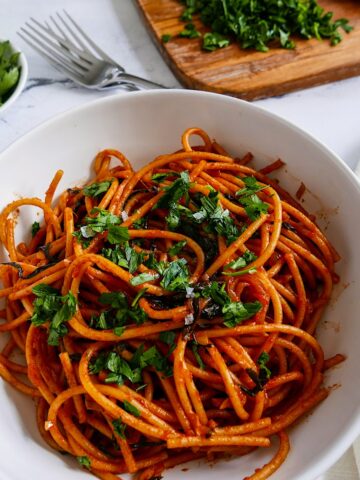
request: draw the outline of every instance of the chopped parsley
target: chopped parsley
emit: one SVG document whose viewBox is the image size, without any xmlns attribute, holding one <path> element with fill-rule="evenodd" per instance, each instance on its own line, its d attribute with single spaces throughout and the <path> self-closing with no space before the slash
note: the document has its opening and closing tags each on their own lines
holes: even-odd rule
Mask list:
<svg viewBox="0 0 360 480">
<path fill-rule="evenodd" d="M 125 400 L 123 402 L 123 406 L 124 410 L 125 410 L 129 413 L 135 416 L 135 417 L 139 417 L 141 416 L 141 412 L 134 406 L 129 402 Z"/>
<path fill-rule="evenodd" d="M 127 380 L 133 383 L 141 383 L 142 379 L 141 373 L 143 369 L 150 366 L 163 373 L 167 376 L 172 376 L 172 367 L 165 355 L 164 357 L 154 345 L 146 350 L 142 343 L 134 353 L 131 360 L 127 361 L 121 357 L 117 351 L 102 352 L 90 363 L 89 368 L 90 374 L 95 375 L 103 371 L 108 371 L 108 375 L 105 379 L 105 383 L 115 383 L 121 386 Z"/>
<path fill-rule="evenodd" d="M 83 468 L 90 469 L 91 467 L 91 463 L 90 459 L 86 456 L 78 456 L 76 458 L 79 463 Z"/>
<path fill-rule="evenodd" d="M 198 351 L 198 345 L 196 342 L 192 342 L 191 344 L 191 348 L 195 358 L 200 368 L 200 369 L 204 370 L 205 369 L 205 365 Z"/>
<path fill-rule="evenodd" d="M 124 424 L 120 418 L 112 421 L 112 423 L 115 433 L 121 438 L 125 440 L 126 439 L 125 432 L 126 428 L 126 424 Z"/>
<path fill-rule="evenodd" d="M 112 248 L 103 248 L 101 252 L 103 256 L 122 268 L 126 268 L 130 273 L 134 273 L 143 262 L 145 257 L 145 254 L 141 252 L 139 254 L 136 250 L 130 246 L 129 242 L 125 241 L 120 244 L 121 245 L 116 245 Z"/>
<path fill-rule="evenodd" d="M 9 41 L 0 42 L 0 106 L 10 97 L 16 86 L 19 80 L 20 74 L 19 59 L 20 53 L 13 51 Z"/>
<path fill-rule="evenodd" d="M 247 273 L 251 273 L 251 274 L 256 272 L 256 268 L 244 268 L 249 264 L 256 260 L 257 256 L 251 251 L 247 250 L 242 256 L 226 265 L 224 268 L 227 270 L 231 269 L 234 271 L 223 271 L 222 274 L 228 276 L 239 276 Z M 241 271 L 235 271 L 240 270 Z"/>
<path fill-rule="evenodd" d="M 201 33 L 198 31 L 193 23 L 187 23 L 184 28 L 179 34 L 179 37 L 188 38 L 192 39 L 201 37 Z"/>
<path fill-rule="evenodd" d="M 31 231 L 32 237 L 34 237 L 40 229 L 40 223 L 36 221 L 34 222 L 33 223 L 31 227 Z"/>
<path fill-rule="evenodd" d="M 241 179 L 245 183 L 245 187 L 241 189 L 236 192 L 236 196 L 240 197 L 239 202 L 244 208 L 249 218 L 254 221 L 260 216 L 267 213 L 269 207 L 267 203 L 261 201 L 261 200 L 256 193 L 266 188 L 266 186 L 262 186 L 256 181 L 255 177 L 245 177 Z"/>
<path fill-rule="evenodd" d="M 179 225 L 180 219 L 179 202 L 184 196 L 187 201 L 188 199 L 188 192 L 191 185 L 188 171 L 180 172 L 180 177 L 174 181 L 171 185 L 163 188 L 164 193 L 157 203 L 153 208 L 165 208 L 169 209 L 169 213 L 166 218 L 169 228 L 173 230 Z"/>
<path fill-rule="evenodd" d="M 295 48 L 295 42 L 292 38 L 301 37 L 306 39 L 315 38 L 319 40 L 326 38 L 330 40 L 331 45 L 337 45 L 342 39 L 339 29 L 343 29 L 347 33 L 352 30 L 347 19 L 342 18 L 332 21 L 333 14 L 324 10 L 316 0 L 292 0 L 288 1 L 268 0 L 181 0 L 185 7 L 181 17 L 183 21 L 188 22 L 192 20 L 193 14 L 198 13 L 203 24 L 212 29 L 209 35 L 215 35 L 203 40 L 203 48 L 209 50 L 224 47 L 224 41 L 233 38 L 245 49 L 251 48 L 264 52 L 268 51 L 270 42 L 287 49 Z M 184 29 L 191 33 L 191 29 L 187 24 Z M 217 35 L 221 35 L 222 40 L 216 39 Z"/>
<path fill-rule="evenodd" d="M 159 336 L 160 340 L 169 346 L 169 351 L 168 349 L 167 356 L 168 356 L 175 350 L 176 346 L 175 340 L 176 338 L 176 333 L 172 331 L 163 331 L 165 332 L 161 332 Z"/>
<path fill-rule="evenodd" d="M 178 242 L 171 247 L 168 252 L 170 256 L 175 256 L 179 254 L 182 249 L 186 246 L 187 242 L 188 241 L 184 240 L 179 242 Z"/>
<path fill-rule="evenodd" d="M 230 40 L 224 36 L 219 33 L 211 32 L 209 32 L 204 35 L 202 48 L 205 50 L 209 51 L 213 51 L 217 49 L 226 47 L 230 44 Z"/>
<path fill-rule="evenodd" d="M 247 250 L 242 256 L 226 265 L 224 269 L 228 269 L 230 268 L 234 270 L 242 269 L 243 268 L 257 259 L 257 257 L 254 253 L 249 250 Z"/>
<path fill-rule="evenodd" d="M 225 284 L 221 284 L 217 282 L 213 282 L 209 285 L 202 289 L 200 293 L 203 298 L 208 298 L 212 300 L 212 304 L 208 305 L 203 311 L 203 313 L 208 314 L 210 313 L 210 317 L 217 316 L 222 314 L 224 318 L 224 325 L 230 328 L 234 327 L 253 316 L 262 309 L 262 305 L 259 301 L 244 303 L 240 301 L 238 302 L 232 302 L 225 290 Z"/>
<path fill-rule="evenodd" d="M 120 336 L 123 333 L 125 324 L 129 320 L 139 325 L 143 324 L 147 319 L 147 315 L 143 309 L 137 304 L 140 297 L 138 293 L 134 300 L 130 305 L 126 296 L 123 292 L 109 292 L 107 293 L 102 293 L 98 299 L 101 304 L 110 307 L 109 310 L 100 313 L 99 316 L 92 317 L 90 324 L 91 328 L 102 329 L 109 329 L 113 328 L 115 334 Z"/>
<path fill-rule="evenodd" d="M 128 228 L 119 226 L 122 221 L 119 217 L 105 210 L 97 208 L 93 208 L 92 213 L 97 213 L 96 217 L 85 217 L 85 225 L 81 226 L 79 230 L 80 234 L 75 231 L 73 235 L 81 238 L 90 239 L 96 236 L 96 234 L 101 233 L 108 232 L 107 239 L 110 244 L 119 244 L 129 240 Z"/>
<path fill-rule="evenodd" d="M 241 388 L 244 392 L 250 396 L 254 397 L 258 393 L 264 389 L 264 387 L 270 378 L 271 376 L 271 370 L 265 365 L 269 362 L 270 358 L 269 354 L 263 351 L 259 357 L 257 362 L 259 366 L 259 373 L 257 374 L 254 370 L 250 369 L 246 370 L 248 374 L 252 380 L 255 384 L 254 388 L 250 389 L 246 387 L 242 386 Z"/>
<path fill-rule="evenodd" d="M 77 301 L 71 291 L 66 296 L 61 296 L 58 290 L 46 284 L 40 284 L 32 288 L 32 291 L 36 297 L 33 303 L 34 311 L 31 319 L 32 325 L 39 326 L 49 322 L 48 340 L 48 344 L 54 346 L 58 346 L 60 338 L 65 336 L 68 332 L 68 327 L 64 324 L 73 317 L 76 311 Z"/>
<path fill-rule="evenodd" d="M 192 215 L 194 221 L 198 223 L 208 222 L 208 226 L 204 228 L 206 232 L 212 232 L 224 237 L 228 245 L 230 244 L 238 238 L 240 234 L 239 230 L 231 216 L 229 210 L 223 208 L 218 202 L 218 193 L 215 191 L 210 191 L 209 196 L 202 195 L 200 198 L 200 202 L 201 206 L 199 210 Z"/>
<path fill-rule="evenodd" d="M 99 196 L 105 193 L 110 188 L 111 182 L 112 181 L 102 181 L 104 182 L 94 183 L 83 188 L 83 192 L 85 196 L 92 197 L 94 198 Z"/>
<path fill-rule="evenodd" d="M 136 286 L 140 285 L 144 283 L 153 281 L 159 278 L 159 275 L 156 273 L 145 272 L 131 278 L 130 283 L 132 286 Z"/>
<path fill-rule="evenodd" d="M 171 40 L 172 36 L 171 34 L 163 34 L 161 38 L 162 38 L 162 42 L 164 43 L 168 43 Z"/>
<path fill-rule="evenodd" d="M 163 272 L 163 278 L 160 283 L 163 288 L 168 291 L 185 290 L 189 283 L 189 272 L 187 266 L 187 262 L 183 257 L 181 259 L 170 262 Z"/>
</svg>

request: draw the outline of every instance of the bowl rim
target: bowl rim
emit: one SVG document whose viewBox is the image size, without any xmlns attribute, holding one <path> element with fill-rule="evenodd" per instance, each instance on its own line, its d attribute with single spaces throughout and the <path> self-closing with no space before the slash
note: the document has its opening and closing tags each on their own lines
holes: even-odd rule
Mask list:
<svg viewBox="0 0 360 480">
<path fill-rule="evenodd" d="M 106 97 L 96 99 L 66 110 L 44 121 L 10 144 L 0 155 L 0 165 L 4 156 L 10 154 L 13 149 L 40 133 L 58 122 L 74 115 L 80 114 L 102 105 L 138 97 L 165 97 L 170 96 L 189 97 L 194 96 L 206 98 L 214 98 L 223 103 L 231 105 L 240 104 L 242 109 L 257 111 L 266 117 L 295 132 L 306 141 L 311 143 L 317 148 L 326 154 L 328 161 L 342 171 L 346 180 L 353 185 L 360 205 L 360 181 L 346 163 L 332 150 L 306 130 L 281 116 L 272 112 L 261 106 L 239 99 L 210 92 L 180 89 L 139 91 L 126 94 L 122 92 Z M 356 439 L 360 433 L 360 405 L 353 415 L 353 421 L 347 425 L 346 431 L 342 433 L 341 438 L 335 441 L 331 447 L 318 456 L 315 464 L 296 475 L 296 480 L 308 480 L 317 478 L 332 466 L 340 458 Z"/>
<path fill-rule="evenodd" d="M 24 88 L 28 77 L 28 63 L 25 54 L 19 49 L 18 49 L 16 44 L 12 40 L 8 40 L 13 51 L 16 52 L 20 52 L 19 61 L 18 63 L 21 68 L 20 72 L 20 76 L 15 89 L 9 98 L 5 102 L 4 104 L 0 106 L 0 113 L 2 113 L 17 99 Z M 7 40 L 0 39 L 1 42 Z"/>
</svg>

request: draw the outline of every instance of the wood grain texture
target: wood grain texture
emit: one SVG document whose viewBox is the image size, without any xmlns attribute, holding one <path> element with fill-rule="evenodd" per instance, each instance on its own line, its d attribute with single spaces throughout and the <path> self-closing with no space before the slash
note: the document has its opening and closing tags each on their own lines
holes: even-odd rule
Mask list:
<svg viewBox="0 0 360 480">
<path fill-rule="evenodd" d="M 206 90 L 230 95 L 250 100 L 280 95 L 285 93 L 346 78 L 360 74 L 360 2 L 356 0 L 322 0 L 318 1 L 326 10 L 334 11 L 334 18 L 347 17 L 354 29 L 350 34 L 343 33 L 343 41 L 333 48 L 327 40 L 297 40 L 295 50 L 276 48 L 264 53 L 251 50 L 243 50 L 235 43 L 223 49 L 212 52 L 201 51 L 201 39 L 188 40 L 177 37 L 178 33 L 183 29 L 184 25 L 179 19 L 184 8 L 178 0 L 136 0 L 147 26 L 163 56 L 176 76 L 184 86 L 193 89 Z M 162 34 L 172 34 L 172 39 L 165 45 L 161 40 Z M 204 34 L 208 30 L 195 20 L 196 27 Z"/>
</svg>

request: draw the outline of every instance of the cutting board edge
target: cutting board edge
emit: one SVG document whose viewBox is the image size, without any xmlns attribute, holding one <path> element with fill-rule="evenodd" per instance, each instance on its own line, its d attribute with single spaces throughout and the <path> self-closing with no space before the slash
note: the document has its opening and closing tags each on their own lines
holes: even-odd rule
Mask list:
<svg viewBox="0 0 360 480">
<path fill-rule="evenodd" d="M 244 93 L 224 87 L 219 87 L 206 83 L 187 73 L 175 62 L 157 34 L 153 24 L 139 2 L 135 0 L 135 4 L 145 27 L 149 33 L 152 41 L 175 76 L 183 86 L 189 89 L 205 91 L 227 95 L 249 101 L 253 101 L 273 97 L 281 96 L 289 93 L 311 88 L 351 78 L 360 75 L 360 64 L 349 66 L 336 70 L 325 70 L 319 74 L 315 75 L 309 75 L 305 77 L 281 83 L 274 87 L 274 85 L 258 88 L 254 91 L 248 90 Z"/>
</svg>

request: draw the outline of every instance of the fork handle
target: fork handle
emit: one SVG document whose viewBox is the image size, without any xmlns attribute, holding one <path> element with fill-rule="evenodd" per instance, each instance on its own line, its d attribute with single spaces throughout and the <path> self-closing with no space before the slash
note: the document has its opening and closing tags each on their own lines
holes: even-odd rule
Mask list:
<svg viewBox="0 0 360 480">
<path fill-rule="evenodd" d="M 124 86 L 124 84 L 129 86 L 133 86 L 136 90 L 164 89 L 168 88 L 168 87 L 134 75 L 129 74 L 125 72 L 117 72 L 105 88 L 110 88 L 118 86 Z"/>
</svg>

